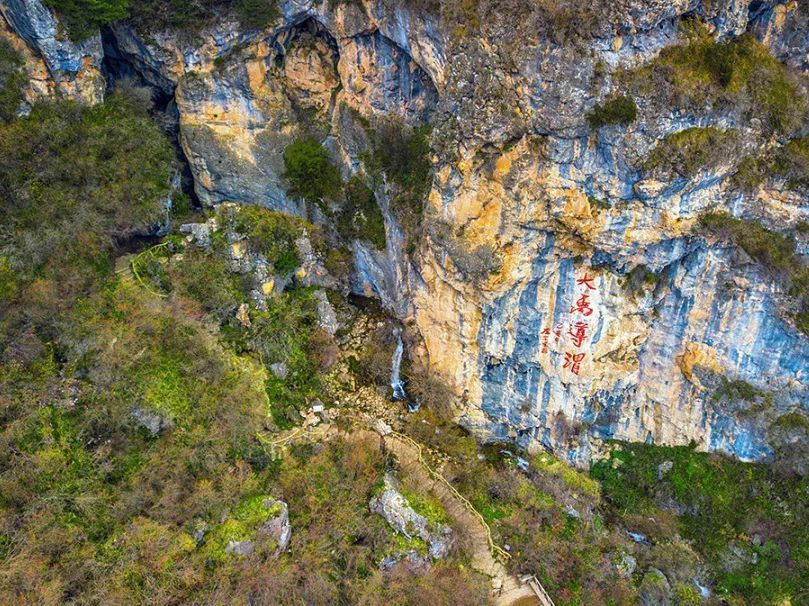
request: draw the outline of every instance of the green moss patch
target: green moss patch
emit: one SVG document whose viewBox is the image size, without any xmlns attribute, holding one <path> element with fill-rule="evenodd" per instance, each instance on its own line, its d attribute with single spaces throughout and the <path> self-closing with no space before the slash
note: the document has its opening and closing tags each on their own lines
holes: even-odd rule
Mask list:
<svg viewBox="0 0 809 606">
<path fill-rule="evenodd" d="M 326 149 L 315 138 L 302 138 L 296 140 L 287 147 L 284 152 L 284 163 L 285 169 L 284 176 L 287 181 L 290 194 L 320 205 L 326 208 L 328 202 L 334 200 L 339 195 L 342 184 L 339 170 L 332 162 Z"/>
<path fill-rule="evenodd" d="M 759 223 L 755 221 L 737 219 L 725 213 L 707 213 L 700 218 L 700 225 L 706 231 L 730 241 L 741 248 L 755 260 L 785 282 L 789 292 L 796 300 L 798 309 L 793 318 L 799 330 L 809 335 L 809 269 L 795 253 L 795 241 L 791 237 L 768 230 Z"/>
<path fill-rule="evenodd" d="M 385 224 L 383 215 L 377 204 L 374 192 L 357 176 L 353 176 L 345 186 L 345 206 L 339 218 L 338 226 L 342 235 L 348 239 L 360 239 L 370 242 L 377 250 L 384 250 L 386 246 Z"/>
<path fill-rule="evenodd" d="M 0 120 L 9 120 L 15 116 L 23 99 L 22 90 L 26 83 L 27 78 L 23 68 L 24 63 L 22 58 L 7 39 L 0 38 Z"/>
<path fill-rule="evenodd" d="M 739 142 L 738 131 L 718 129 L 711 127 L 694 127 L 668 135 L 653 149 L 643 166 L 646 171 L 660 171 L 685 177 L 692 177 L 702 170 L 710 170 L 733 157 L 735 149 Z"/>
<path fill-rule="evenodd" d="M 806 104 L 792 75 L 769 52 L 767 48 L 748 35 L 726 42 L 717 42 L 699 25 L 692 25 L 688 44 L 664 48 L 657 57 L 645 66 L 618 74 L 618 80 L 638 94 L 667 98 L 676 105 L 693 109 L 702 107 L 707 103 L 716 109 L 731 106 L 745 112 L 749 118 L 758 118 L 768 132 L 789 133 L 796 129 L 806 118 Z"/>
<path fill-rule="evenodd" d="M 606 125 L 617 125 L 615 124 L 627 125 L 635 121 L 637 116 L 637 107 L 633 99 L 627 96 L 620 96 L 608 101 L 603 105 L 597 104 L 593 110 L 586 116 L 592 129 L 597 129 Z"/>
<path fill-rule="evenodd" d="M 783 475 L 764 464 L 745 463 L 722 456 L 696 452 L 693 448 L 626 444 L 613 450 L 610 458 L 593 465 L 592 475 L 602 483 L 605 496 L 621 515 L 637 514 L 660 516 L 658 506 L 674 500 L 688 512 L 679 517 L 679 530 L 704 557 L 717 581 L 719 593 L 741 599 L 742 603 L 775 604 L 794 597 L 800 592 L 801 580 L 809 569 L 809 534 L 806 529 L 807 509 L 803 493 L 808 488 L 807 479 Z M 731 547 L 747 549 L 756 561 L 739 562 L 730 568 L 724 565 Z M 660 480 L 657 469 L 665 460 L 673 464 Z M 750 537 L 757 532 L 761 538 L 757 543 L 752 543 Z"/>
</svg>

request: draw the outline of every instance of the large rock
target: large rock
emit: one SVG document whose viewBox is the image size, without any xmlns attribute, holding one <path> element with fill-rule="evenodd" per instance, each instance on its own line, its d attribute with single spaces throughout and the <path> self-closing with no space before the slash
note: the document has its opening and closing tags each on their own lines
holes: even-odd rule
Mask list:
<svg viewBox="0 0 809 606">
<path fill-rule="evenodd" d="M 21 39 L 39 55 L 47 68 L 54 90 L 67 97 L 87 103 L 97 103 L 103 100 L 106 83 L 101 73 L 101 62 L 103 53 L 100 35 L 96 34 L 79 43 L 72 42 L 50 9 L 39 0 L 1 0 L 0 5 L 0 14 Z"/>
<path fill-rule="evenodd" d="M 418 538 L 424 541 L 428 546 L 428 554 L 431 558 L 436 559 L 446 556 L 449 550 L 451 530 L 446 526 L 429 520 L 415 511 L 406 498 L 400 491 L 398 483 L 393 476 L 389 474 L 384 477 L 384 484 L 379 494 L 373 497 L 370 502 L 370 509 L 382 516 L 395 531 L 403 535 L 408 539 Z"/>
</svg>

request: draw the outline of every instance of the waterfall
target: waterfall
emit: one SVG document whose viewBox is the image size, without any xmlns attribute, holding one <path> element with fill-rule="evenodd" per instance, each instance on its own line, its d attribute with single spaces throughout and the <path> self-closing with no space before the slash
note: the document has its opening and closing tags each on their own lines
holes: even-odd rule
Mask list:
<svg viewBox="0 0 809 606">
<path fill-rule="evenodd" d="M 400 370 L 402 358 L 404 350 L 404 344 L 401 336 L 401 332 L 398 327 L 395 332 L 397 343 L 392 360 L 391 377 L 390 382 L 395 400 L 405 400 L 407 397 L 404 383 L 400 377 Z"/>
</svg>

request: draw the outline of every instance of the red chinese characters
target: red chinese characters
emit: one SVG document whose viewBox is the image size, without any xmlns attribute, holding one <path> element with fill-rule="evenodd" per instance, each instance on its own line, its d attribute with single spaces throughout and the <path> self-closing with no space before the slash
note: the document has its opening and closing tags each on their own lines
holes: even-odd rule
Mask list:
<svg viewBox="0 0 809 606">
<path fill-rule="evenodd" d="M 580 370 L 581 363 L 585 357 L 586 353 L 582 353 L 574 354 L 566 351 L 564 361 L 563 368 L 570 368 L 571 373 L 578 375 Z"/>
<path fill-rule="evenodd" d="M 569 313 L 573 316 L 569 324 L 567 334 L 575 351 L 564 351 L 563 369 L 569 370 L 572 374 L 579 375 L 582 364 L 586 357 L 586 352 L 578 351 L 582 349 L 590 333 L 590 326 L 587 320 L 594 312 L 590 299 L 590 291 L 596 290 L 594 283 L 595 278 L 586 273 L 582 277 L 575 280 L 577 289 L 575 304 L 571 307 Z M 541 353 L 545 354 L 549 353 L 549 345 L 550 335 L 554 334 L 554 343 L 558 344 L 560 342 L 565 324 L 558 323 L 554 325 L 545 327 L 541 332 Z"/>
<path fill-rule="evenodd" d="M 589 327 L 588 323 L 584 321 L 576 321 L 571 327 L 568 333 L 571 337 L 574 345 L 577 349 L 581 347 L 587 335 L 587 331 Z"/>
<path fill-rule="evenodd" d="M 589 316 L 594 312 L 590 306 L 589 297 L 589 293 L 585 292 L 579 297 L 574 306 L 570 310 L 571 313 L 580 313 L 585 316 Z"/>
<path fill-rule="evenodd" d="M 576 280 L 577 286 L 582 287 L 578 298 L 570 309 L 570 314 L 577 314 L 586 317 L 592 316 L 593 310 L 590 301 L 590 295 L 589 291 L 596 289 L 593 283 L 594 278 L 585 273 L 583 277 Z M 568 333 L 576 350 L 581 349 L 587 337 L 589 328 L 588 322 L 582 319 L 578 319 L 571 324 Z M 581 364 L 586 356 L 586 352 L 565 352 L 563 368 L 568 369 L 575 375 L 579 375 Z"/>
<path fill-rule="evenodd" d="M 548 339 L 551 332 L 551 328 L 545 328 L 542 332 L 542 348 L 541 353 L 548 353 Z"/>
<path fill-rule="evenodd" d="M 581 286 L 581 284 L 585 286 L 587 290 L 596 290 L 595 286 L 593 286 L 592 282 L 594 278 L 585 273 L 584 277 L 576 280 L 577 285 Z"/>
</svg>

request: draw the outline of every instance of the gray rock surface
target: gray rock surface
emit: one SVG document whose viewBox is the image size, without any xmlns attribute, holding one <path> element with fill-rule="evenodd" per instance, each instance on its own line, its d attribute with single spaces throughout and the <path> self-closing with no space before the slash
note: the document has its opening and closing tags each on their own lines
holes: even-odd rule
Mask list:
<svg viewBox="0 0 809 606">
<path fill-rule="evenodd" d="M 382 516 L 394 530 L 409 539 L 418 538 L 424 541 L 428 546 L 428 554 L 431 558 L 436 559 L 446 556 L 449 550 L 451 530 L 446 526 L 439 524 L 432 523 L 413 509 L 406 497 L 399 491 L 398 482 L 389 474 L 385 476 L 383 489 L 370 502 L 370 510 Z"/>
</svg>

